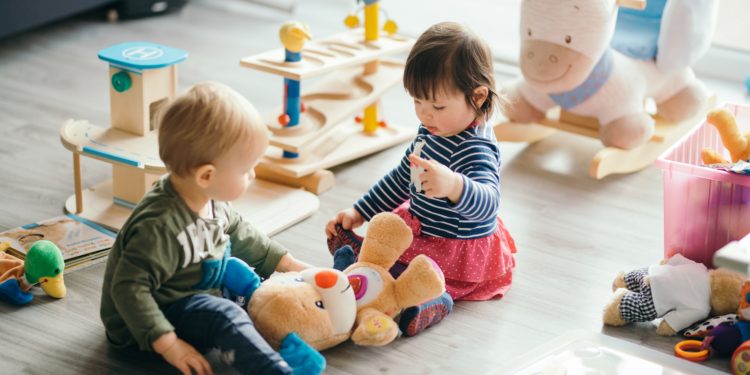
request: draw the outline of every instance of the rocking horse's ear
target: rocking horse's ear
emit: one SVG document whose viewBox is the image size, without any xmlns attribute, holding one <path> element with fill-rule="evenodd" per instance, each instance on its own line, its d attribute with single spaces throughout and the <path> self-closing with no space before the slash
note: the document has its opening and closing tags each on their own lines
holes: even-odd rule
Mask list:
<svg viewBox="0 0 750 375">
<path fill-rule="evenodd" d="M 646 0 L 616 0 L 616 5 L 621 7 L 634 9 L 641 10 L 645 9 L 646 5 Z"/>
</svg>

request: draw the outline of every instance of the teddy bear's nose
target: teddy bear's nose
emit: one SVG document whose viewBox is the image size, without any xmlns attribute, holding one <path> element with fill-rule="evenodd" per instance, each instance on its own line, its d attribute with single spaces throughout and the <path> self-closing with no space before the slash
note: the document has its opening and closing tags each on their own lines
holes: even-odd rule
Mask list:
<svg viewBox="0 0 750 375">
<path fill-rule="evenodd" d="M 326 289 L 330 288 L 336 285 L 338 278 L 338 274 L 332 271 L 328 270 L 323 270 L 315 274 L 315 280 L 316 284 L 319 288 Z"/>
</svg>

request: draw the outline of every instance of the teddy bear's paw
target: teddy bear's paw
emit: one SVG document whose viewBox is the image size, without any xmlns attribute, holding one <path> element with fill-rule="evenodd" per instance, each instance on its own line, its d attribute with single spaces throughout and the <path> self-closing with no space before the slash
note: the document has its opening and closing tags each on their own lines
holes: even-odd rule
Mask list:
<svg viewBox="0 0 750 375">
<path fill-rule="evenodd" d="M 665 336 L 673 336 L 677 333 L 676 332 L 666 321 L 667 320 L 662 320 L 658 327 L 657 326 L 656 332 L 658 335 Z"/>
<path fill-rule="evenodd" d="M 376 315 L 363 320 L 361 323 L 355 330 L 351 338 L 355 344 L 365 346 L 380 346 L 388 344 L 398 336 L 398 327 L 392 319 L 384 315 Z"/>
<path fill-rule="evenodd" d="M 627 289 L 627 287 L 624 278 L 624 272 L 620 271 L 613 281 L 612 286 L 612 291 L 614 292 L 618 289 L 623 288 Z"/>
<path fill-rule="evenodd" d="M 603 323 L 607 325 L 614 326 L 623 326 L 629 323 L 622 318 L 619 310 L 620 304 L 625 294 L 628 293 L 628 289 L 621 288 L 616 290 L 614 295 L 610 302 L 604 307 L 603 314 Z"/>
</svg>

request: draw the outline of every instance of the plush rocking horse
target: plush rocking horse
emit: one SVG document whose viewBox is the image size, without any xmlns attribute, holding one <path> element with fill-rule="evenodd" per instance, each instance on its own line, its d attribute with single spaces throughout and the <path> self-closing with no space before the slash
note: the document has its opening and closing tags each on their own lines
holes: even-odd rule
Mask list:
<svg viewBox="0 0 750 375">
<path fill-rule="evenodd" d="M 523 0 L 521 8 L 521 40 L 520 63 L 522 78 L 502 89 L 510 102 L 502 111 L 509 121 L 494 128 L 499 141 L 535 142 L 559 129 L 599 139 L 607 147 L 594 156 L 589 175 L 598 179 L 613 173 L 629 173 L 649 166 L 657 156 L 691 128 L 709 107 L 708 95 L 690 67 L 708 48 L 716 16 L 716 1 L 648 0 L 648 7 L 644 0 Z M 649 99 L 655 102 L 656 114 L 646 113 L 645 102 Z"/>
</svg>

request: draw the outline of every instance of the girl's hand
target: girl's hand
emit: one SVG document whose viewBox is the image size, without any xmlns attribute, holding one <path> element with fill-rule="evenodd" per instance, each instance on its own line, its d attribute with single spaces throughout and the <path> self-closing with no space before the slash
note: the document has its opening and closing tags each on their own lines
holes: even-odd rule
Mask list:
<svg viewBox="0 0 750 375">
<path fill-rule="evenodd" d="M 426 160 L 412 153 L 408 159 L 415 165 L 425 170 L 419 176 L 424 195 L 430 198 L 448 198 L 453 204 L 457 203 L 463 190 L 463 180 L 459 174 L 454 172 L 447 167 L 433 160 Z"/>
<path fill-rule="evenodd" d="M 336 236 L 335 225 L 340 224 L 345 230 L 352 230 L 356 228 L 361 226 L 365 221 L 363 217 L 353 208 L 348 208 L 337 213 L 335 217 L 330 220 L 329 221 L 326 226 L 326 234 L 329 239 Z"/>
<path fill-rule="evenodd" d="M 179 339 L 174 332 L 170 332 L 161 336 L 152 343 L 153 350 L 158 353 L 170 364 L 176 368 L 185 375 L 191 375 L 193 371 L 199 375 L 211 375 L 212 371 L 211 367 L 205 358 L 191 345 L 183 340 Z"/>
</svg>

